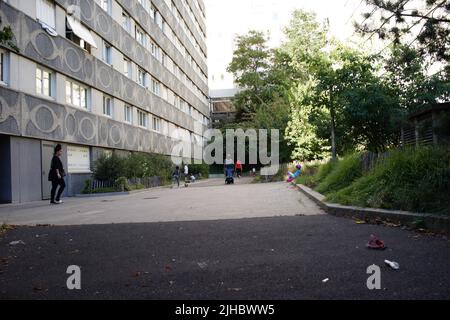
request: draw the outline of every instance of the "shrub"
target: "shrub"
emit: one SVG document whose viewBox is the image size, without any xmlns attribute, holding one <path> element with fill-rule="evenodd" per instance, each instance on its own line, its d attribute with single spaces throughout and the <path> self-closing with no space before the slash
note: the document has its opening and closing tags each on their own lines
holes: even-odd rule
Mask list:
<svg viewBox="0 0 450 320">
<path fill-rule="evenodd" d="M 130 189 L 127 178 L 122 176 L 116 179 L 114 184 L 116 189 L 123 192 L 126 191 L 130 191 Z"/>
<path fill-rule="evenodd" d="M 87 179 L 86 181 L 85 179 L 85 185 L 83 191 L 82 189 L 82 194 L 88 194 L 92 193 L 92 181 L 91 179 Z"/>
<path fill-rule="evenodd" d="M 190 164 L 189 166 L 188 164 L 190 173 L 195 174 L 193 175 L 200 176 L 201 174 L 201 178 L 208 178 L 209 176 L 209 165 L 203 163 L 201 164 Z"/>
<path fill-rule="evenodd" d="M 107 181 L 114 181 L 120 177 L 125 175 L 126 171 L 126 160 L 120 157 L 114 153 L 110 155 L 103 154 L 94 162 L 94 166 L 93 175 L 96 180 Z"/>
</svg>

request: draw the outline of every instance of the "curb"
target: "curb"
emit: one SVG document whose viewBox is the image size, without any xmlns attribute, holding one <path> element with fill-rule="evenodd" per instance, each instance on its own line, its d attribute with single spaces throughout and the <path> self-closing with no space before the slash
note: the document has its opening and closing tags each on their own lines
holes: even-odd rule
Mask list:
<svg viewBox="0 0 450 320">
<path fill-rule="evenodd" d="M 435 233 L 450 234 L 450 216 L 448 217 L 434 214 L 422 213 L 416 213 L 404 211 L 390 210 L 339 205 L 339 204 L 325 202 L 325 196 L 301 184 L 296 184 L 296 188 L 329 214 L 340 217 L 355 218 L 373 223 L 377 223 L 381 220 L 387 221 L 392 223 L 406 226 L 417 229 L 416 223 L 418 220 L 423 221 L 424 228 Z"/>
</svg>

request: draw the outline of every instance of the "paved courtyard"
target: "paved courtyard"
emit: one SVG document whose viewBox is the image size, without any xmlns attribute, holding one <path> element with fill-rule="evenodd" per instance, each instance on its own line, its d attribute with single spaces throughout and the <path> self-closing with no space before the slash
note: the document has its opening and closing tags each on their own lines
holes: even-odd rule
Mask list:
<svg viewBox="0 0 450 320">
<path fill-rule="evenodd" d="M 65 203 L 61 205 L 49 205 L 48 200 L 21 205 L 6 205 L 0 206 L 0 223 L 36 225 L 41 224 L 68 225 L 89 224 L 126 223 L 198 220 L 232 219 L 256 217 L 307 215 L 324 213 L 313 202 L 286 183 L 252 184 L 250 178 L 236 179 L 235 185 L 224 185 L 224 179 L 213 179 L 197 182 L 188 187 L 172 188 L 159 188 L 127 195 L 86 198 L 64 198 Z"/>
<path fill-rule="evenodd" d="M 19 226 L 0 237 L 0 299 L 247 299 L 450 299 L 450 241 L 444 236 L 420 234 L 398 228 L 356 223 L 352 219 L 339 218 L 325 214 L 299 192 L 285 183 L 249 184 L 250 180 L 239 180 L 235 186 L 224 186 L 222 179 L 214 179 L 179 189 L 156 189 L 130 195 L 98 198 L 68 199 L 63 206 L 50 206 L 45 203 L 2 206 L 0 210 L 0 221 L 39 226 Z M 66 287 L 67 269 L 71 264 L 81 267 L 81 290 L 70 290 Z M 368 290 L 366 283 L 368 276 L 366 268 L 374 264 L 381 268 L 381 290 Z M 382 252 L 367 249 L 366 244 L 371 234 L 375 234 L 385 241 L 388 248 Z M 400 269 L 396 271 L 384 265 L 385 258 L 400 263 Z"/>
</svg>

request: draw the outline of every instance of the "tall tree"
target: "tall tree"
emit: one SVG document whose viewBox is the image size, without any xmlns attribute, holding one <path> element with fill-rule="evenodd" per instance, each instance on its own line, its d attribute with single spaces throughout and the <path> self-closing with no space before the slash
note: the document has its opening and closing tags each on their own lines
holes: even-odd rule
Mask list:
<svg viewBox="0 0 450 320">
<path fill-rule="evenodd" d="M 424 106 L 436 103 L 440 101 L 450 101 L 450 69 L 444 69 L 430 76 L 428 76 L 430 64 L 425 62 L 421 54 L 415 49 L 405 45 L 396 45 L 391 48 L 388 57 L 384 60 L 385 77 L 391 88 L 393 88 L 400 99 L 401 106 L 408 112 L 412 112 Z"/>
<path fill-rule="evenodd" d="M 404 43 L 409 46 L 413 44 L 417 46 L 421 54 L 446 64 L 450 61 L 450 2 L 447 0 L 422 0 L 418 1 L 406 0 L 364 0 L 373 10 L 364 14 L 364 21 L 355 24 L 356 29 L 362 34 L 371 37 L 375 35 L 382 39 L 390 39 L 395 43 Z M 404 39 L 406 35 L 413 36 L 412 40 Z M 417 34 L 415 30 L 419 30 Z"/>
<path fill-rule="evenodd" d="M 233 53 L 233 59 L 226 70 L 234 75 L 235 82 L 241 90 L 235 97 L 233 102 L 237 111 L 237 121 L 248 120 L 255 114 L 257 109 L 265 99 L 266 92 L 265 91 L 271 55 L 271 52 L 266 45 L 267 39 L 262 32 L 252 30 L 248 34 L 244 35 L 238 36 L 236 40 L 236 48 Z"/>
</svg>

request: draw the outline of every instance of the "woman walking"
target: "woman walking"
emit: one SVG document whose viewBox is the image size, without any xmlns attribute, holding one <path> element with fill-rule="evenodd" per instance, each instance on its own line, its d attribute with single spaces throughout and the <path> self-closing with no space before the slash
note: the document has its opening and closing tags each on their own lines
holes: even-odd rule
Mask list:
<svg viewBox="0 0 450 320">
<path fill-rule="evenodd" d="M 54 155 L 51 162 L 51 168 L 50 168 L 48 180 L 52 182 L 51 197 L 50 204 L 59 204 L 64 203 L 60 199 L 61 195 L 65 188 L 65 183 L 64 179 L 65 173 L 62 162 L 60 158 L 62 154 L 62 147 L 60 144 L 56 144 L 54 151 Z M 59 185 L 59 189 L 57 193 L 56 190 Z M 55 193 L 56 197 L 55 199 Z"/>
</svg>

